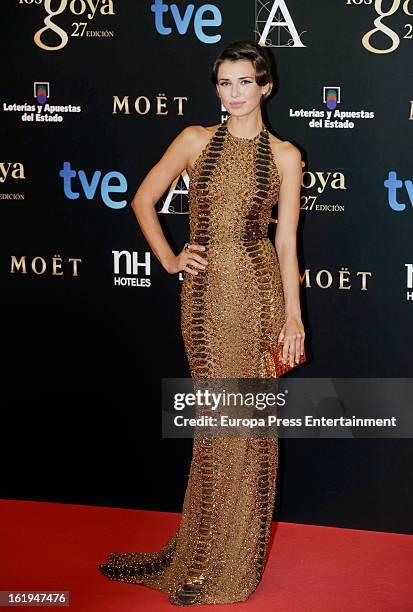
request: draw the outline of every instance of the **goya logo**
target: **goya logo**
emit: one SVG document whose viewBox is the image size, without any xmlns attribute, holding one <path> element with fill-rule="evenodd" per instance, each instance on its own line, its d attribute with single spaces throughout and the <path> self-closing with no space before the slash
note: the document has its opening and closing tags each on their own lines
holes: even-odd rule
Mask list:
<svg viewBox="0 0 413 612">
<path fill-rule="evenodd" d="M 375 27 L 364 34 L 362 38 L 362 44 L 367 51 L 377 54 L 385 54 L 393 52 L 399 47 L 401 39 L 412 40 L 413 28 L 410 18 L 403 24 L 404 16 L 411 18 L 413 15 L 413 4 L 412 0 L 346 0 L 346 6 L 374 5 L 377 16 L 373 21 Z M 398 26 L 399 32 L 392 28 L 394 23 Z M 404 33 L 401 37 L 401 30 L 403 27 Z M 391 19 L 398 13 L 397 18 Z"/>
<path fill-rule="evenodd" d="M 73 31 L 69 34 L 73 37 L 88 37 L 101 38 L 113 37 L 114 33 L 110 30 L 93 30 L 88 29 L 88 22 L 84 20 L 92 21 L 97 15 L 108 16 L 114 16 L 114 10 L 113 0 L 60 0 L 53 2 L 54 10 L 52 8 L 52 0 L 19 0 L 19 5 L 37 5 L 42 4 L 47 14 L 44 20 L 45 26 L 38 30 L 34 36 L 34 42 L 42 49 L 48 51 L 56 51 L 62 49 L 67 45 L 69 37 L 67 32 L 55 22 L 55 18 L 67 11 L 76 16 L 82 17 L 83 21 L 79 22 L 72 22 Z M 60 41 L 55 44 L 51 44 L 47 41 L 55 39 L 55 34 Z"/>
<path fill-rule="evenodd" d="M 122 173 L 115 171 L 108 172 L 102 176 L 102 172 L 98 170 L 95 171 L 90 179 L 88 178 L 83 170 L 74 171 L 71 167 L 70 162 L 63 162 L 63 169 L 59 171 L 59 175 L 63 180 L 63 188 L 65 196 L 72 201 L 84 196 L 89 200 L 95 199 L 97 192 L 106 206 L 113 209 L 119 209 L 124 208 L 127 204 L 127 200 L 123 199 L 117 200 L 113 199 L 112 194 L 126 194 L 128 185 L 126 178 Z"/>
<path fill-rule="evenodd" d="M 196 10 L 194 4 L 188 4 L 182 14 L 177 5 L 167 3 L 162 0 L 156 0 L 151 6 L 151 10 L 155 15 L 155 27 L 158 33 L 165 36 L 173 33 L 173 28 L 169 25 L 165 25 L 164 20 L 164 13 L 170 12 L 172 19 L 168 20 L 169 23 L 176 26 L 176 29 L 180 35 L 186 35 L 192 20 L 196 37 L 203 43 L 212 44 L 219 42 L 221 39 L 221 34 L 216 34 L 212 35 L 205 32 L 205 28 L 217 27 L 222 24 L 222 16 L 218 7 L 212 4 L 205 4 L 201 6 Z M 211 13 L 213 17 L 205 15 Z"/>
</svg>

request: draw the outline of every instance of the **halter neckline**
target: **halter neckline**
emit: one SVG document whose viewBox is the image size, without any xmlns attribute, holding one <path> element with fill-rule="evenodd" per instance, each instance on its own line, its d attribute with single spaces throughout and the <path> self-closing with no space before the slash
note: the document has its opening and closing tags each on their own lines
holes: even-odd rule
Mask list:
<svg viewBox="0 0 413 612">
<path fill-rule="evenodd" d="M 241 137 L 233 135 L 230 131 L 228 127 L 227 123 L 226 121 L 223 125 L 225 129 L 228 136 L 235 140 L 240 141 L 253 142 L 259 139 L 267 130 L 267 129 L 264 125 L 262 129 L 258 134 L 251 138 L 245 137 Z"/>
</svg>

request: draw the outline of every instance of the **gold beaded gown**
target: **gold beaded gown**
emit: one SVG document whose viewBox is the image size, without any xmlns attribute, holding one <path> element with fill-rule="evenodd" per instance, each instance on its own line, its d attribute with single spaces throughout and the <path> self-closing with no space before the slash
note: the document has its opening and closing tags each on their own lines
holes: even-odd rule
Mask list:
<svg viewBox="0 0 413 612">
<path fill-rule="evenodd" d="M 190 243 L 205 245 L 205 252 L 198 252 L 208 260 L 208 266 L 195 275 L 185 272 L 181 290 L 181 329 L 193 381 L 204 379 L 276 377 L 270 351 L 275 347 L 284 321 L 284 298 L 278 258 L 274 247 L 267 234 L 272 208 L 278 201 L 280 178 L 265 126 L 255 138 L 233 137 L 224 121 L 219 125 L 195 162 L 189 188 Z M 194 437 L 192 458 L 179 528 L 158 552 L 113 552 L 98 569 L 110 579 L 141 584 L 167 592 L 170 603 L 178 605 L 228 603 L 247 600 L 260 582 L 266 558 L 274 505 L 278 462 L 278 439 L 276 433 L 263 437 L 215 437 L 204 435 Z"/>
</svg>

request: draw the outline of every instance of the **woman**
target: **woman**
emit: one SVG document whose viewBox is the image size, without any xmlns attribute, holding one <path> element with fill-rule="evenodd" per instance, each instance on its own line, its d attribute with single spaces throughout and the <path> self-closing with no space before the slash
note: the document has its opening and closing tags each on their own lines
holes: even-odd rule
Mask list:
<svg viewBox="0 0 413 612">
<path fill-rule="evenodd" d="M 231 116 L 227 121 L 210 127 L 192 126 L 184 128 L 142 182 L 133 200 L 133 209 L 143 233 L 155 255 L 168 273 L 185 272 L 181 292 L 181 328 L 193 380 L 203 379 L 275 377 L 274 363 L 270 357 L 278 341 L 283 343 L 283 358 L 293 365 L 304 351 L 304 333 L 299 302 L 299 274 L 296 249 L 296 236 L 300 205 L 301 155 L 296 147 L 271 135 L 263 124 L 261 109 L 273 86 L 268 51 L 254 42 L 240 41 L 227 47 L 215 61 L 212 77 L 218 97 Z M 246 600 L 256 588 L 262 576 L 273 512 L 278 458 L 277 434 L 260 438 L 216 438 L 202 435 L 194 439 L 192 460 L 180 527 L 159 552 L 112 553 L 99 568 L 110 579 L 143 584 L 167 592 L 171 604 L 227 603 Z M 161 229 L 154 207 L 171 182 L 186 168 L 190 176 L 189 199 L 190 241 L 177 256 L 173 253 Z M 275 249 L 267 235 L 272 207 L 279 200 Z"/>
</svg>

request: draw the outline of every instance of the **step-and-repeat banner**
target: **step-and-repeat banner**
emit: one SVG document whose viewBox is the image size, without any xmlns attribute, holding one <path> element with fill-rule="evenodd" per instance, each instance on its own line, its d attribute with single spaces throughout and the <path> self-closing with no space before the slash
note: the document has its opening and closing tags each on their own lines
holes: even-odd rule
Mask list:
<svg viewBox="0 0 413 612">
<path fill-rule="evenodd" d="M 3 450 L 9 468 L 0 493 L 2 497 L 57 500 L 180 511 L 192 441 L 161 438 L 161 379 L 190 376 L 180 329 L 179 295 L 183 275 L 168 275 L 148 247 L 131 208 L 131 201 L 143 178 L 182 129 L 191 124 L 214 125 L 227 118 L 209 79 L 214 59 L 229 42 L 248 39 L 267 46 L 274 55 L 277 85 L 265 111 L 269 129 L 279 138 L 293 142 L 302 152 L 302 193 L 298 242 L 302 305 L 310 361 L 299 373 L 309 377 L 410 377 L 412 373 L 413 254 L 412 245 L 413 201 L 412 173 L 413 93 L 411 62 L 413 47 L 413 2 L 409 0 L 277 0 L 268 2 L 248 0 L 179 1 L 147 0 L 6 0 L 1 7 L 2 84 L 0 98 L 2 138 L 0 167 L 3 382 Z M 283 440 L 280 461 L 278 519 L 353 526 L 370 529 L 407 530 L 412 487 L 405 486 L 413 467 L 410 440 Z M 184 170 L 156 203 L 159 220 L 176 254 L 188 238 L 188 175 Z M 275 236 L 277 208 L 275 204 L 269 237 Z"/>
</svg>

